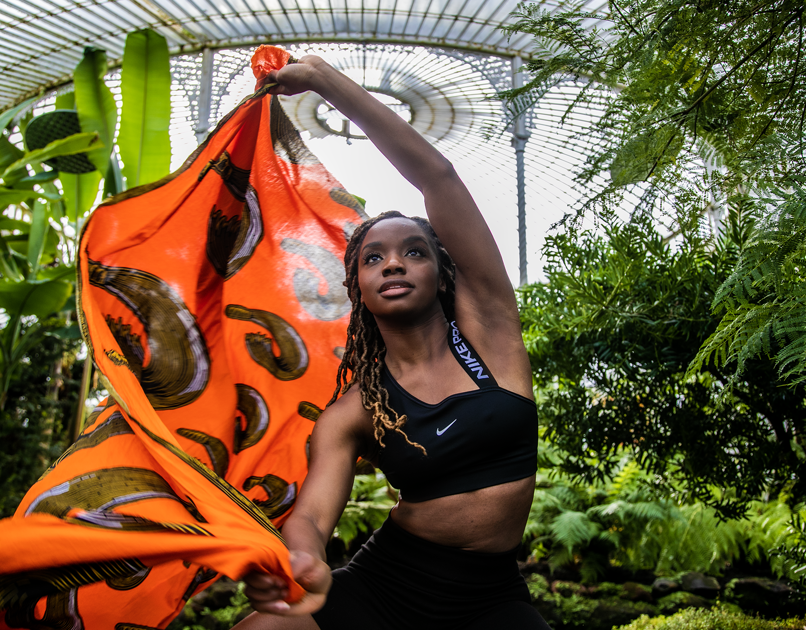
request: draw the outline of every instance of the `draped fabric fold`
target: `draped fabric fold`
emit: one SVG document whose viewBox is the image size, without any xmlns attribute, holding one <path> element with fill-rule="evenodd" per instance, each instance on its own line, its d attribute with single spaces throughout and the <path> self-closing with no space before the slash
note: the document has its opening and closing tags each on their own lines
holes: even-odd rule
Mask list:
<svg viewBox="0 0 806 630">
<path fill-rule="evenodd" d="M 341 263 L 347 237 L 363 217 L 363 210 L 305 146 L 277 100 L 263 87 L 268 73 L 290 61 L 286 51 L 262 46 L 252 59 L 259 89 L 223 120 L 180 170 L 159 182 L 128 191 L 98 206 L 81 233 L 77 311 L 88 350 L 111 396 L 92 412 L 82 435 L 33 486 L 12 518 L 0 522 L 0 628 L 91 630 L 165 627 L 181 610 L 187 599 L 223 574 L 236 579 L 256 569 L 290 577 L 288 554 L 277 528 L 289 514 L 307 472 L 307 447 L 312 426 L 332 392 L 350 308 Z M 301 597 L 302 588 L 291 582 L 291 598 Z"/>
</svg>

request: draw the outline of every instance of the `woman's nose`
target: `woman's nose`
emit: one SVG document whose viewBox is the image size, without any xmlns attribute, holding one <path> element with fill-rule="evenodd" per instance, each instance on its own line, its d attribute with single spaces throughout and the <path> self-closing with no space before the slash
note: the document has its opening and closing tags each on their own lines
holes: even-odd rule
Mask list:
<svg viewBox="0 0 806 630">
<path fill-rule="evenodd" d="M 405 273 L 405 267 L 400 259 L 395 255 L 386 258 L 384 267 L 383 272 L 384 276 L 389 275 L 395 273 Z"/>
</svg>

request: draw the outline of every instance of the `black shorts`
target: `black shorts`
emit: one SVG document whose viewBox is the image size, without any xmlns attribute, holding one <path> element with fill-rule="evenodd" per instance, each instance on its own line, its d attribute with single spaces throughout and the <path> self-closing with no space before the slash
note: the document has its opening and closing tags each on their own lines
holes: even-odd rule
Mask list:
<svg viewBox="0 0 806 630">
<path fill-rule="evenodd" d="M 348 565 L 333 572 L 333 583 L 325 606 L 312 616 L 322 630 L 334 630 L 344 628 L 363 628 L 367 630 L 460 630 L 505 628 L 509 630 L 533 629 L 551 630 L 532 606 L 527 586 L 519 572 L 516 560 L 518 549 L 502 553 L 484 553 L 467 551 L 434 543 L 415 536 L 398 526 L 389 517 L 384 524 L 356 554 Z"/>
</svg>

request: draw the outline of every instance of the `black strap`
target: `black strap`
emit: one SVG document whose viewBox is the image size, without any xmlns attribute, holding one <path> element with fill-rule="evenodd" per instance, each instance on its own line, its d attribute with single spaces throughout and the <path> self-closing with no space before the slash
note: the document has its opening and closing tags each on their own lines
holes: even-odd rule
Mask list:
<svg viewBox="0 0 806 630">
<path fill-rule="evenodd" d="M 497 382 L 478 354 L 467 340 L 463 338 L 454 321 L 450 323 L 448 339 L 448 344 L 457 360 L 471 378 L 478 384 L 479 388 L 498 387 Z"/>
</svg>

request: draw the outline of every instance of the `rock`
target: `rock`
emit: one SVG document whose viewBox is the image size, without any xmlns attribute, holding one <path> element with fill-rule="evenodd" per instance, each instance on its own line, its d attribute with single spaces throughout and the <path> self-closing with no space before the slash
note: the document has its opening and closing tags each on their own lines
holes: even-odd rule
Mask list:
<svg viewBox="0 0 806 630">
<path fill-rule="evenodd" d="M 579 595 L 583 596 L 587 595 L 587 588 L 584 586 L 575 582 L 556 580 L 551 585 L 551 591 L 560 595 L 563 597 L 569 597 L 572 595 Z"/>
<path fill-rule="evenodd" d="M 680 583 L 682 590 L 686 591 L 705 598 L 713 599 L 719 594 L 720 586 L 718 582 L 714 577 L 705 575 L 699 572 L 689 572 L 682 575 L 680 579 Z"/>
<path fill-rule="evenodd" d="M 651 588 L 653 596 L 656 598 L 660 598 L 679 590 L 680 584 L 675 580 L 667 578 L 657 578 L 653 583 Z"/>
<path fill-rule="evenodd" d="M 594 630 L 598 629 L 607 630 L 628 624 L 643 615 L 647 615 L 651 617 L 657 616 L 658 610 L 655 606 L 642 602 L 632 602 L 614 598 L 599 600 L 589 622 L 583 626 L 587 630 Z"/>
<path fill-rule="evenodd" d="M 535 573 L 542 572 L 546 568 L 544 562 L 539 562 L 534 560 L 530 558 L 523 562 L 518 562 L 519 569 L 521 573 L 525 576 Z"/>
<path fill-rule="evenodd" d="M 666 615 L 670 615 L 687 608 L 711 608 L 711 602 L 699 596 L 689 592 L 683 591 L 679 591 L 658 599 L 658 608 L 661 614 Z"/>
<path fill-rule="evenodd" d="M 781 614 L 783 608 L 789 608 L 788 604 L 794 599 L 794 590 L 784 582 L 771 580 L 766 578 L 755 578 L 751 577 L 731 580 L 725 587 L 725 599 L 739 605 L 742 609 L 767 615 L 776 615 Z"/>
<path fill-rule="evenodd" d="M 640 601 L 652 604 L 654 600 L 651 588 L 635 582 L 627 582 L 622 585 L 622 598 L 635 602 Z"/>
</svg>

